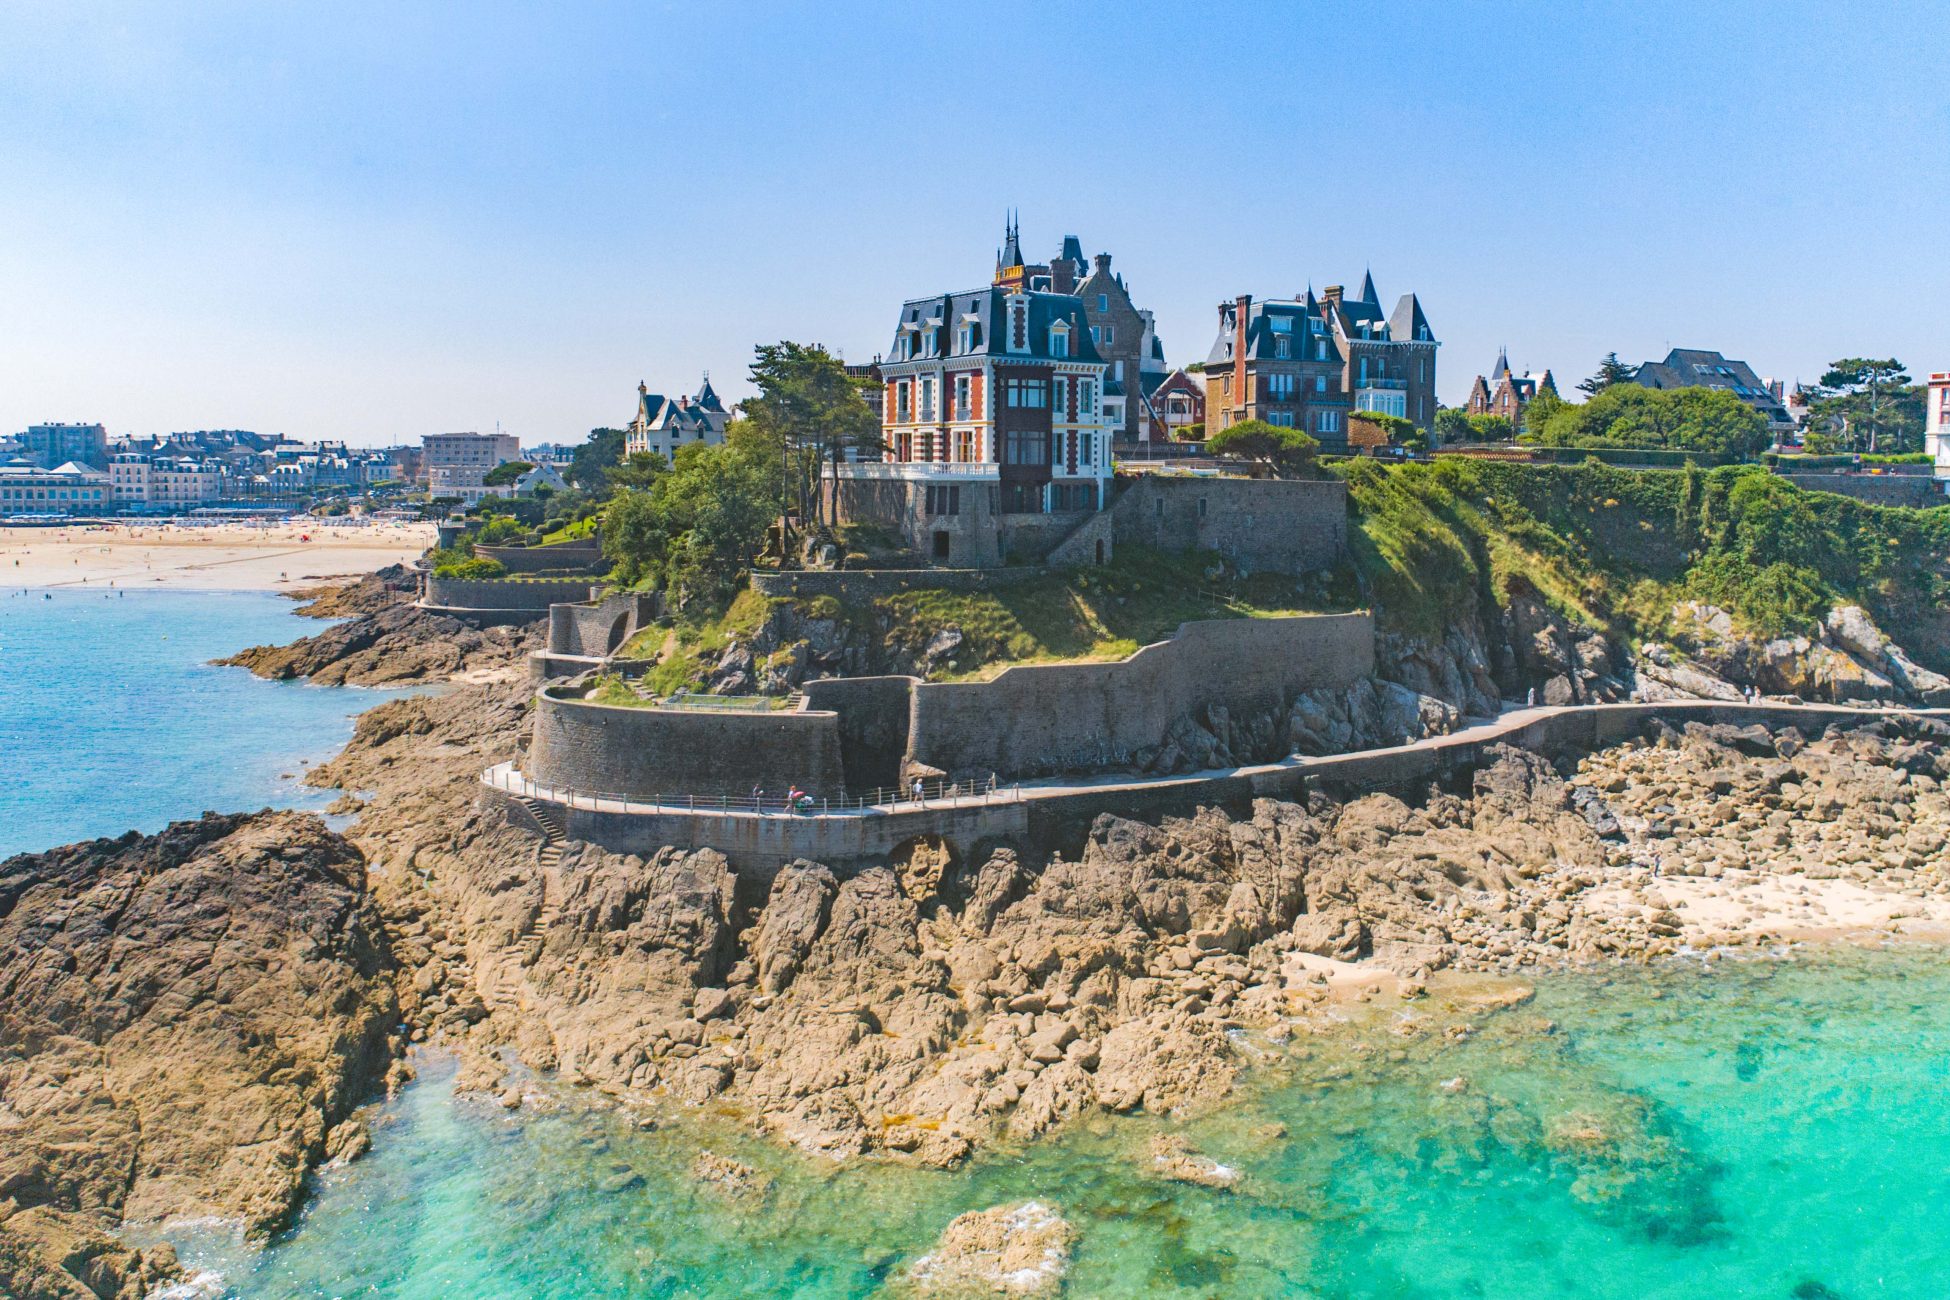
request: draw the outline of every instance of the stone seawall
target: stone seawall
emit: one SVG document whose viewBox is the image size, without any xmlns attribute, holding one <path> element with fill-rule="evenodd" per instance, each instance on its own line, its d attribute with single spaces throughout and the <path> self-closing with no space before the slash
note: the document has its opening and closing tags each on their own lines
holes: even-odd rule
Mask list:
<svg viewBox="0 0 1950 1300">
<path fill-rule="evenodd" d="M 661 604 L 653 593 L 624 592 L 608 595 L 592 602 L 559 604 L 550 606 L 547 652 L 556 655 L 600 657 L 613 653 L 638 630 L 655 619 Z"/>
<path fill-rule="evenodd" d="M 556 698 L 546 689 L 535 696 L 534 733 L 524 774 L 538 783 L 583 792 L 647 800 L 657 796 L 746 797 L 755 785 L 776 799 L 794 785 L 817 796 L 838 797 L 845 788 L 839 721 L 833 712 L 821 710 L 726 711 L 619 707 Z"/>
<path fill-rule="evenodd" d="M 798 856 L 843 869 L 870 863 L 921 837 L 938 837 L 966 859 L 986 843 L 1010 842 L 1073 855 L 1080 851 L 1092 821 L 1104 812 L 1149 822 L 1215 805 L 1243 815 L 1256 797 L 1298 801 L 1312 788 L 1343 797 L 1376 790 L 1405 789 L 1457 778 L 1479 766 L 1492 745 L 1514 745 L 1556 758 L 1604 748 L 1639 734 L 1649 721 L 1794 727 L 1813 737 L 1832 724 L 1853 725 L 1901 714 L 1950 718 L 1950 709 L 1892 710 L 1840 706 L 1671 701 L 1528 710 L 1451 735 L 1394 748 L 1282 762 L 1184 777 L 1100 778 L 1069 784 L 1029 785 L 996 800 L 948 802 L 865 815 L 791 818 L 668 809 L 603 808 L 590 799 L 559 802 L 573 838 L 586 839 L 617 851 L 647 853 L 664 844 L 718 848 L 737 866 L 769 869 Z"/>
<path fill-rule="evenodd" d="M 1368 613 L 1308 617 L 1203 621 L 1184 624 L 1172 639 L 1144 647 L 1124 661 L 1013 666 L 984 683 L 917 683 L 912 692 L 908 747 L 911 761 L 945 771 L 951 779 L 975 779 L 997 774 L 1008 780 L 1121 766 L 1143 751 L 1156 751 L 1183 719 L 1220 709 L 1235 718 L 1285 713 L 1298 693 L 1324 687 L 1348 687 L 1373 673 L 1373 627 Z"/>
</svg>

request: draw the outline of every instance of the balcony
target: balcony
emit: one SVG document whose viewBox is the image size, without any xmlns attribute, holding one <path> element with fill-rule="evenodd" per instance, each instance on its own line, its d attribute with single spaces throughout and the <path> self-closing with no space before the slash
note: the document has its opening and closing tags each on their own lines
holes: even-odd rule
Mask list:
<svg viewBox="0 0 1950 1300">
<path fill-rule="evenodd" d="M 836 471 L 839 477 L 866 480 L 892 480 L 921 481 L 945 478 L 961 480 L 986 478 L 995 480 L 999 475 L 999 465 L 988 463 L 915 461 L 911 462 L 864 462 L 838 465 Z"/>
<path fill-rule="evenodd" d="M 1407 386 L 1407 381 L 1397 379 L 1375 378 L 1361 383 L 1357 387 L 1372 389 L 1405 390 Z"/>
<path fill-rule="evenodd" d="M 974 418 L 971 405 L 965 403 L 954 406 L 951 418 L 957 422 L 967 422 Z"/>
</svg>

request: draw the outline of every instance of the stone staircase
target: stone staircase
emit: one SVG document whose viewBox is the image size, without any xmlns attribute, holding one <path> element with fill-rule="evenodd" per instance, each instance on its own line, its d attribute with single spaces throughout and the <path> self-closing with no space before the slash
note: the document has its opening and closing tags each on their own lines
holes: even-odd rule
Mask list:
<svg viewBox="0 0 1950 1300">
<path fill-rule="evenodd" d="M 527 812 L 541 831 L 543 842 L 538 851 L 539 860 L 545 870 L 552 870 L 559 865 L 567 839 L 566 826 L 558 809 L 554 806 L 523 795 L 513 795 L 513 799 Z"/>
<path fill-rule="evenodd" d="M 541 954 L 544 935 L 560 915 L 562 887 L 560 877 L 560 866 L 567 842 L 566 827 L 559 809 L 554 805 L 516 794 L 515 798 L 541 830 L 542 842 L 536 851 L 543 882 L 543 903 L 532 930 L 518 944 L 518 960 L 523 967 L 532 966 Z"/>
</svg>

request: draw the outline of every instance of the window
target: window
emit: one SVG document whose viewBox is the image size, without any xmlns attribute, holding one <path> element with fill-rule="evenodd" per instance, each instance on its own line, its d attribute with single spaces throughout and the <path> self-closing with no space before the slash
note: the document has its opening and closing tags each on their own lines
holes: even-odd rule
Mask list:
<svg viewBox="0 0 1950 1300">
<path fill-rule="evenodd" d="M 959 514 L 959 485 L 931 485 L 926 488 L 925 508 L 928 515 L 944 515 L 951 516 Z"/>
<path fill-rule="evenodd" d="M 1105 293 L 1099 293 L 1097 300 L 1097 310 L 1101 313 L 1108 312 L 1108 295 Z"/>
<path fill-rule="evenodd" d="M 1115 335 L 1114 326 L 1108 323 L 1101 326 L 1101 342 L 1105 345 L 1114 345 L 1115 341 Z"/>
<path fill-rule="evenodd" d="M 1316 360 L 1321 360 L 1323 361 L 1327 359 L 1327 347 L 1325 339 L 1316 339 Z"/>
<path fill-rule="evenodd" d="M 956 376 L 954 391 L 954 419 L 965 420 L 971 418 L 971 381 L 969 375 Z"/>
<path fill-rule="evenodd" d="M 910 385 L 904 382 L 896 384 L 896 422 L 907 422 L 910 417 Z"/>
<path fill-rule="evenodd" d="M 1360 359 L 1359 372 L 1359 382 L 1364 385 L 1368 382 L 1369 369 L 1368 360 L 1365 356 Z"/>
<path fill-rule="evenodd" d="M 1199 497 L 1197 504 L 1197 514 L 1200 519 L 1205 518 L 1207 514 L 1207 498 Z"/>
<path fill-rule="evenodd" d="M 1049 452 L 1047 439 L 1042 433 L 1030 431 L 1012 431 L 1007 434 L 1005 446 L 1005 463 L 1013 465 L 1047 465 Z"/>
<path fill-rule="evenodd" d="M 1275 346 L 1275 358 L 1280 359 L 1289 359 L 1291 351 L 1291 339 L 1284 335 L 1277 335 L 1274 340 Z"/>
<path fill-rule="evenodd" d="M 1327 377 L 1324 375 L 1317 375 L 1315 381 L 1315 389 L 1316 393 L 1326 393 L 1328 390 Z"/>
<path fill-rule="evenodd" d="M 920 420 L 925 421 L 932 421 L 935 417 L 935 381 L 931 378 L 925 378 L 920 381 Z"/>
<path fill-rule="evenodd" d="M 1336 411 L 1322 411 L 1317 414 L 1317 431 L 1325 433 L 1339 431 L 1340 425 L 1340 413 Z"/>
<path fill-rule="evenodd" d="M 1091 326 L 1090 333 L 1094 344 L 1101 341 L 1100 336 L 1100 329 L 1095 326 Z"/>
<path fill-rule="evenodd" d="M 1294 426 L 1294 414 L 1290 411 L 1273 411 L 1267 413 L 1265 418 L 1269 424 L 1278 427 L 1290 428 Z"/>
<path fill-rule="evenodd" d="M 1292 400 L 1294 391 L 1295 377 L 1290 373 L 1275 373 L 1267 375 L 1267 395 L 1270 401 L 1287 402 Z"/>
<path fill-rule="evenodd" d="M 1094 447 L 1096 439 L 1093 435 L 1084 435 L 1079 440 L 1079 463 L 1088 466 L 1094 464 Z"/>
<path fill-rule="evenodd" d="M 1079 386 L 1079 412 L 1083 415 L 1094 415 L 1096 410 L 1096 393 L 1095 380 L 1085 379 Z"/>
<path fill-rule="evenodd" d="M 1050 356 L 1057 358 L 1067 358 L 1069 354 L 1069 335 L 1067 329 L 1059 326 L 1051 330 L 1049 345 Z"/>
<path fill-rule="evenodd" d="M 1113 367 L 1113 377 L 1117 382 L 1122 382 L 1125 376 L 1124 371 L 1124 361 L 1120 359 L 1114 362 Z"/>
<path fill-rule="evenodd" d="M 1037 379 L 1009 378 L 1005 383 L 1005 401 L 1007 406 L 1018 409 L 1046 409 L 1050 403 L 1047 380 Z"/>
</svg>

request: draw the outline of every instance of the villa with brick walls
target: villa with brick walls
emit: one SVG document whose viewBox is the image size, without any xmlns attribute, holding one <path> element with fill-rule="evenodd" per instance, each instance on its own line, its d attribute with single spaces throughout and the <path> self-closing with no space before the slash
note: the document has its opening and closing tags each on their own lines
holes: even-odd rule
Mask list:
<svg viewBox="0 0 1950 1300">
<path fill-rule="evenodd" d="M 1540 374 L 1529 372 L 1518 375 L 1511 370 L 1505 349 L 1499 349 L 1498 359 L 1490 375 L 1476 377 L 1465 407 L 1467 414 L 1499 416 L 1509 420 L 1514 430 L 1521 431 L 1524 408 L 1542 392 L 1557 396 L 1554 378 L 1548 368 Z"/>
<path fill-rule="evenodd" d="M 1348 417 L 1366 411 L 1402 416 L 1432 434 L 1437 408 L 1435 392 L 1437 341 L 1416 295 L 1407 294 L 1384 316 L 1371 275 L 1366 275 L 1358 295 L 1349 298 L 1339 284 L 1289 300 L 1240 297 L 1219 306 L 1219 332 L 1205 363 L 1206 428 L 1211 433 L 1250 419 L 1304 430 L 1319 439 L 1324 452 L 1348 451 Z"/>
</svg>

